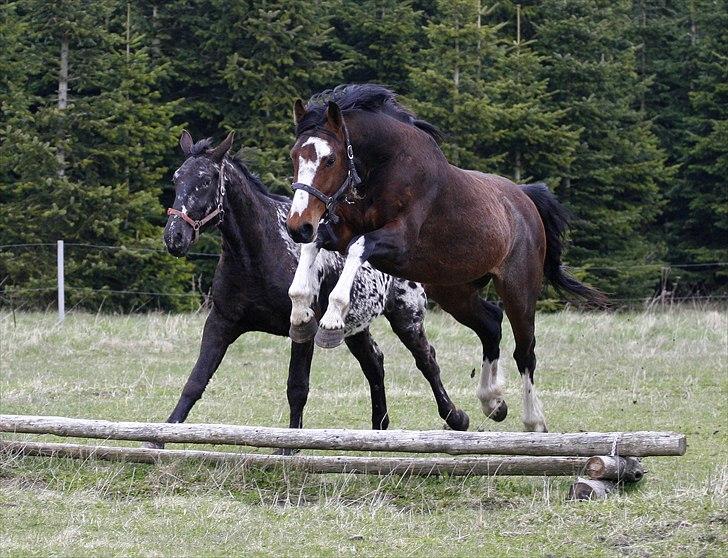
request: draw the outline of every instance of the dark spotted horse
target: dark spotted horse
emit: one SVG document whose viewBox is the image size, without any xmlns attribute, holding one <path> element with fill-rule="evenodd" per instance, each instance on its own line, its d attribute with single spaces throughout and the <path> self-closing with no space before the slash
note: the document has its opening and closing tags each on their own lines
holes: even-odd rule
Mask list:
<svg viewBox="0 0 728 558">
<path fill-rule="evenodd" d="M 257 331 L 287 337 L 292 306 L 287 292 L 297 267 L 300 249 L 287 234 L 285 222 L 291 203 L 289 198 L 271 194 L 240 160 L 227 156 L 233 140 L 232 133 L 215 148 L 208 139 L 195 143 L 186 131 L 179 141 L 186 159 L 174 174 L 175 197 L 164 232 L 164 241 L 170 253 L 179 256 L 185 255 L 202 230 L 217 227 L 221 232 L 222 249 L 212 285 L 212 308 L 204 326 L 199 357 L 167 422 L 184 422 L 193 406 L 200 398 L 230 345 L 243 333 Z M 394 278 L 364 264 L 350 291 L 355 306 L 343 322 L 343 332 L 348 349 L 358 361 L 369 383 L 372 403 L 372 428 L 385 430 L 389 423 L 384 384 L 383 356 L 368 328 L 377 316 L 384 315 L 401 341 L 413 355 L 417 366 L 431 385 L 440 415 L 452 429 L 467 430 L 469 417 L 454 406 L 442 384 L 435 353 L 424 334 L 425 295 L 421 286 L 413 282 Z M 302 427 L 302 417 L 309 391 L 309 380 L 314 344 L 310 339 L 291 343 L 287 396 L 290 407 L 290 427 Z M 329 293 L 338 280 L 345 261 L 338 253 L 323 250 L 312 264 L 310 287 L 322 295 L 310 305 L 312 314 L 320 317 L 326 309 Z"/>
<path fill-rule="evenodd" d="M 315 262 L 320 248 L 334 249 L 347 256 L 339 281 L 329 295 L 329 305 L 318 326 L 317 343 L 325 347 L 340 344 L 347 314 L 358 304 L 349 296 L 359 268 L 367 262 L 380 271 L 423 283 L 428 296 L 479 337 L 484 349 L 477 395 L 485 414 L 498 422 L 506 417 L 507 407 L 503 397 L 503 379 L 498 366 L 502 310 L 479 296 L 479 290 L 492 280 L 515 336 L 515 360 L 522 379 L 525 430 L 547 431 L 545 416 L 533 383 L 536 364 L 534 321 L 536 304 L 545 276 L 557 289 L 603 305 L 604 295 L 570 276 L 561 263 L 563 237 L 568 225 L 568 214 L 544 184 L 517 185 L 503 177 L 455 167 L 448 162 L 438 144 L 439 131 L 400 105 L 391 91 L 378 85 L 347 85 L 313 96 L 305 107 L 300 99 L 293 104 L 297 138 L 291 152 L 296 190 L 286 224 L 293 239 L 305 244 L 290 292 L 293 305 L 290 327 L 298 333 L 313 330 L 309 322 L 316 318 L 309 307 L 317 291 L 310 277 L 315 276 Z"/>
</svg>

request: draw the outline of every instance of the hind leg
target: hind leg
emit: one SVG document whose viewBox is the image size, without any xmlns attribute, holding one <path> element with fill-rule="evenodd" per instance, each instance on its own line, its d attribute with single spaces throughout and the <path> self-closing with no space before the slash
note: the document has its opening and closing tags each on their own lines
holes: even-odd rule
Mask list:
<svg viewBox="0 0 728 558">
<path fill-rule="evenodd" d="M 372 407 L 372 428 L 383 430 L 388 428 L 389 423 L 384 382 L 384 375 L 383 354 L 371 336 L 369 330 L 365 329 L 361 332 L 345 338 L 345 342 L 350 351 L 358 361 L 369 383 Z"/>
<path fill-rule="evenodd" d="M 402 342 L 414 356 L 416 365 L 430 384 L 438 409 L 439 416 L 454 430 L 466 431 L 469 426 L 469 417 L 465 412 L 457 408 L 451 400 L 441 381 L 440 369 L 436 359 L 436 354 L 435 350 L 428 341 L 424 331 L 425 294 L 420 286 L 413 287 L 408 281 L 405 288 L 395 284 L 394 287 L 396 296 L 389 302 L 385 315 L 389 321 L 393 330 Z"/>
<path fill-rule="evenodd" d="M 480 402 L 483 413 L 489 418 L 497 422 L 503 421 L 507 415 L 507 405 L 503 396 L 504 379 L 498 364 L 502 331 L 501 325 L 503 313 L 498 306 L 479 297 L 477 288 L 473 285 L 460 285 L 458 286 L 427 286 L 428 294 L 459 322 L 473 330 L 480 339 L 483 349 L 483 357 L 479 382 L 476 394 Z"/>
<path fill-rule="evenodd" d="M 500 280 L 496 280 L 496 288 L 503 301 L 505 310 L 513 331 L 515 342 L 515 350 L 513 354 L 522 380 L 524 413 L 523 418 L 524 427 L 525 431 L 542 432 L 548 432 L 542 404 L 538 396 L 534 383 L 534 375 L 536 366 L 535 345 L 535 310 L 538 293 L 535 288 L 529 289 L 523 284 L 515 284 Z M 540 286 L 540 277 L 537 283 L 531 282 Z"/>
</svg>

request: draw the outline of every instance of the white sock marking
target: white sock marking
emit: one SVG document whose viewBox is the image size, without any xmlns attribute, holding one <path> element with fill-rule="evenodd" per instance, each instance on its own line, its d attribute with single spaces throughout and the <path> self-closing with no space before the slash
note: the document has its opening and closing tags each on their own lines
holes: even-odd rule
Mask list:
<svg viewBox="0 0 728 558">
<path fill-rule="evenodd" d="M 351 290 L 356 276 L 363 263 L 362 256 L 364 250 L 365 240 L 361 237 L 350 245 L 344 267 L 337 283 L 329 297 L 329 304 L 325 313 L 320 323 L 320 328 L 332 330 L 344 328 L 344 321 L 349 309 Z"/>
<path fill-rule="evenodd" d="M 498 409 L 503 399 L 504 377 L 498 365 L 498 359 L 491 361 L 485 358 L 482 365 L 480 379 L 476 394 L 481 403 L 482 410 L 485 415 L 489 416 Z"/>
<path fill-rule="evenodd" d="M 537 394 L 534 386 L 530 378 L 530 373 L 527 369 L 522 375 L 523 387 L 523 401 L 524 413 L 523 422 L 526 431 L 539 432 L 546 432 L 547 430 L 542 404 Z"/>
<path fill-rule="evenodd" d="M 313 300 L 318 291 L 317 278 L 312 276 L 316 274 L 315 269 L 315 263 L 320 250 L 315 243 L 310 243 L 302 245 L 300 259 L 291 285 L 288 292 L 290 298 L 292 302 L 292 308 L 290 320 L 293 325 L 299 325 L 309 321 L 315 316 L 310 307 Z"/>
</svg>

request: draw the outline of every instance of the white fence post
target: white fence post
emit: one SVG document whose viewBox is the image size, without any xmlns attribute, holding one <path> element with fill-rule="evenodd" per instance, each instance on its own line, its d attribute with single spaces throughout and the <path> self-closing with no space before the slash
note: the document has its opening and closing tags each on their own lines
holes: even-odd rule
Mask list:
<svg viewBox="0 0 728 558">
<path fill-rule="evenodd" d="M 64 280 L 64 240 L 57 240 L 57 280 L 58 302 L 58 307 L 59 321 L 63 321 L 65 317 L 65 303 Z"/>
</svg>

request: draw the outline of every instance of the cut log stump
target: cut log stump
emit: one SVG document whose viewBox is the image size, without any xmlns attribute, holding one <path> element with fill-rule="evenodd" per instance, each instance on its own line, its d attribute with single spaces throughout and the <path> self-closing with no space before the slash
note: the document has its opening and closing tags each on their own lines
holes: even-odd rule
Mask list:
<svg viewBox="0 0 728 558">
<path fill-rule="evenodd" d="M 610 493 L 615 492 L 617 485 L 615 482 L 582 478 L 580 476 L 570 488 L 567 496 L 567 500 L 574 500 L 578 501 L 604 499 L 608 497 Z"/>
<path fill-rule="evenodd" d="M 641 463 L 638 459 L 633 457 L 611 456 L 593 456 L 587 460 L 585 471 L 586 475 L 591 479 L 596 480 L 606 480 L 618 482 L 633 483 L 639 482 L 644 477 L 644 469 Z"/>
</svg>

